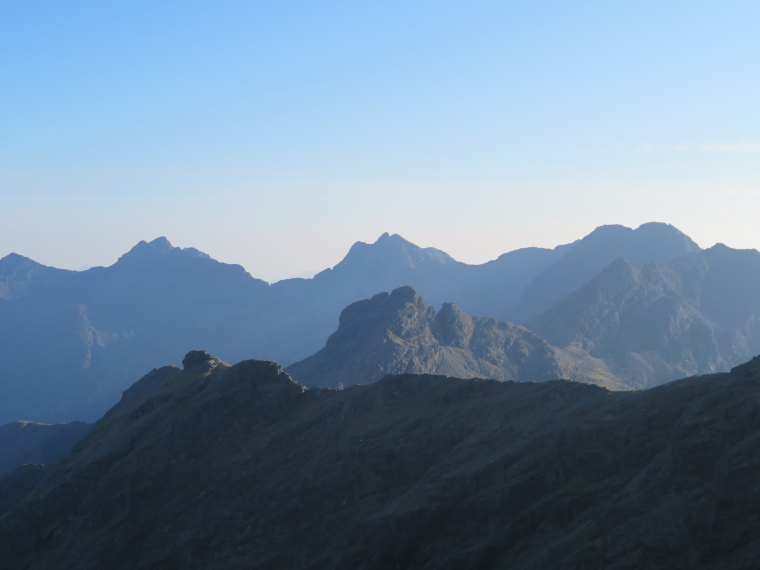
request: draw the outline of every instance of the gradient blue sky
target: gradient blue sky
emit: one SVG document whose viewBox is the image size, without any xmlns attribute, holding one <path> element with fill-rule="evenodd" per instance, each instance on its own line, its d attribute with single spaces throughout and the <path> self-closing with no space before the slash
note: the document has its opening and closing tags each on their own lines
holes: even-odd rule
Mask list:
<svg viewBox="0 0 760 570">
<path fill-rule="evenodd" d="M 465 262 L 480 263 L 516 248 L 532 245 L 551 247 L 583 236 L 600 224 L 618 223 L 634 227 L 648 221 L 670 222 L 706 248 L 719 241 L 740 248 L 760 248 L 760 4 L 756 1 L 411 1 L 214 1 L 110 2 L 3 0 L 0 8 L 0 257 L 15 251 L 45 264 L 69 268 L 110 264 L 140 240 L 166 235 L 174 245 L 199 248 L 221 261 L 240 263 L 253 275 L 270 281 L 336 264 L 355 240 L 373 241 L 383 232 L 399 233 L 419 245 L 437 247 Z"/>
</svg>

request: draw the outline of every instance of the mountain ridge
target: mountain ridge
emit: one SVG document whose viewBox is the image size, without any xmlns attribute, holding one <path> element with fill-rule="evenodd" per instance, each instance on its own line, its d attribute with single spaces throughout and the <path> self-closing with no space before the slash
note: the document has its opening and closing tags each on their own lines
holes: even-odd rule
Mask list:
<svg viewBox="0 0 760 570">
<path fill-rule="evenodd" d="M 220 263 L 192 248 L 175 248 L 164 237 L 140 243 L 109 267 L 97 267 L 81 272 L 39 268 L 0 279 L 0 317 L 0 359 L 7 363 L 0 401 L 0 424 L 19 419 L 49 423 L 97 419 L 140 372 L 200 345 L 230 362 L 252 357 L 292 364 L 318 352 L 336 329 L 341 311 L 352 303 L 409 284 L 434 308 L 453 302 L 466 313 L 525 326 L 530 319 L 518 319 L 519 313 L 529 314 L 555 297 L 558 303 L 599 274 L 606 267 L 591 247 L 608 233 L 621 236 L 619 247 L 605 237 L 607 259 L 644 244 L 633 264 L 639 268 L 680 252 L 714 267 L 699 284 L 703 291 L 700 312 L 710 324 L 723 356 L 710 362 L 723 369 L 749 357 L 758 345 L 760 308 L 754 299 L 760 280 L 758 255 L 719 247 L 693 253 L 694 243 L 670 226 L 654 223 L 632 230 L 619 227 L 602 228 L 597 234 L 554 249 L 528 248 L 507 253 L 482 265 L 466 265 L 433 248 L 420 248 L 396 235 L 381 236 L 374 244 L 355 245 L 347 261 L 310 279 L 293 279 L 270 284 L 254 278 L 238 265 Z M 696 372 L 709 372 L 716 368 L 663 367 L 651 354 L 633 354 L 629 362 L 621 364 L 622 371 L 634 371 L 645 385 Z M 20 258 L 9 258 L 5 267 L 21 262 Z"/>
<path fill-rule="evenodd" d="M 760 357 L 722 374 L 688 378 L 642 392 L 612 392 L 595 386 L 563 381 L 525 383 L 466 380 L 429 375 L 394 375 L 369 385 L 336 390 L 302 387 L 273 363 L 247 360 L 230 367 L 205 353 L 195 353 L 184 368 L 159 367 L 137 382 L 68 456 L 48 470 L 36 488 L 0 518 L 0 553 L 7 568 L 219 568 L 450 568 L 632 568 L 752 568 L 760 559 L 760 493 L 751 482 L 760 465 L 760 438 L 755 437 L 760 398 Z"/>
<path fill-rule="evenodd" d="M 700 252 L 700 247 L 684 234 L 671 225 L 651 222 L 632 229 L 619 225 L 607 225 L 599 227 L 573 245 L 566 254 L 537 276 L 524 291 L 512 317 L 516 322 L 524 323 L 547 310 L 555 303 L 587 282 L 617 258 L 624 258 L 634 266 L 640 267 L 649 263 L 665 265 L 679 258 Z"/>
</svg>

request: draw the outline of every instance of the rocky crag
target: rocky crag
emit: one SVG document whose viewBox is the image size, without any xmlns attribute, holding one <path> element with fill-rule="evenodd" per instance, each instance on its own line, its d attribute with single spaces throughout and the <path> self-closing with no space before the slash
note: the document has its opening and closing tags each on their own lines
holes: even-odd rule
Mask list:
<svg viewBox="0 0 760 570">
<path fill-rule="evenodd" d="M 312 356 L 288 367 L 286 371 L 304 385 L 333 387 L 374 382 L 386 375 L 403 373 L 438 374 L 463 378 L 490 378 L 499 380 L 540 381 L 562 378 L 596 383 L 618 388 L 625 384 L 610 373 L 601 361 L 596 361 L 582 351 L 573 352 L 557 349 L 526 328 L 487 317 L 470 317 L 454 304 L 445 302 L 438 313 L 408 286 L 352 304 L 341 313 L 338 330 L 330 336 L 324 348 Z"/>
</svg>

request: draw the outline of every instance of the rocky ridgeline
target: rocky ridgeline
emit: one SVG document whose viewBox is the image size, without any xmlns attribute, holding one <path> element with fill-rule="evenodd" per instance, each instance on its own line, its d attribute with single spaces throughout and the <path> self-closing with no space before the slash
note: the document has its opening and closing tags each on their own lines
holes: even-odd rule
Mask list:
<svg viewBox="0 0 760 570">
<path fill-rule="evenodd" d="M 760 464 L 760 359 L 723 374 L 690 378 L 641 392 L 612 392 L 592 385 L 569 382 L 517 383 L 404 374 L 341 390 L 303 387 L 271 362 L 245 361 L 231 367 L 201 352 L 188 354 L 184 368 L 159 367 L 135 384 L 63 461 L 49 468 L 36 488 L 0 519 L 0 556 L 6 569 L 159 568 L 554 568 L 757 568 L 760 562 L 760 489 L 754 484 Z M 19 495 L 25 473 L 13 472 Z"/>
<path fill-rule="evenodd" d="M 454 304 L 445 302 L 438 313 L 408 286 L 349 305 L 341 314 L 338 330 L 328 339 L 325 347 L 314 355 L 285 369 L 295 378 L 308 386 L 334 387 L 374 382 L 386 375 L 403 373 L 440 374 L 464 378 L 489 378 L 501 380 L 536 381 L 564 378 L 615 385 L 616 379 L 604 370 L 603 365 L 588 365 L 591 359 L 556 349 L 540 337 L 524 327 L 486 317 L 470 317 Z M 578 370 L 587 370 L 597 374 L 583 373 Z"/>
</svg>

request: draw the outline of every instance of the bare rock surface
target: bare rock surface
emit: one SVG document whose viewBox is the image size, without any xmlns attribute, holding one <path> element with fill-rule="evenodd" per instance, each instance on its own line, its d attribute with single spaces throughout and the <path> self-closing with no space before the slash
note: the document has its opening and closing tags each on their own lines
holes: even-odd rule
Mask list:
<svg viewBox="0 0 760 570">
<path fill-rule="evenodd" d="M 540 381 L 562 378 L 570 378 L 615 386 L 617 379 L 601 366 L 594 366 L 584 353 L 574 355 L 555 348 L 526 328 L 487 317 L 470 317 L 453 303 L 444 303 L 438 314 L 410 287 L 406 286 L 350 305 L 341 315 L 338 329 L 328 340 L 325 347 L 314 355 L 285 369 L 295 378 L 308 386 L 334 387 L 373 382 L 387 374 L 414 373 L 524 381 Z M 598 372 L 594 375 L 582 373 L 585 369 Z"/>
</svg>

